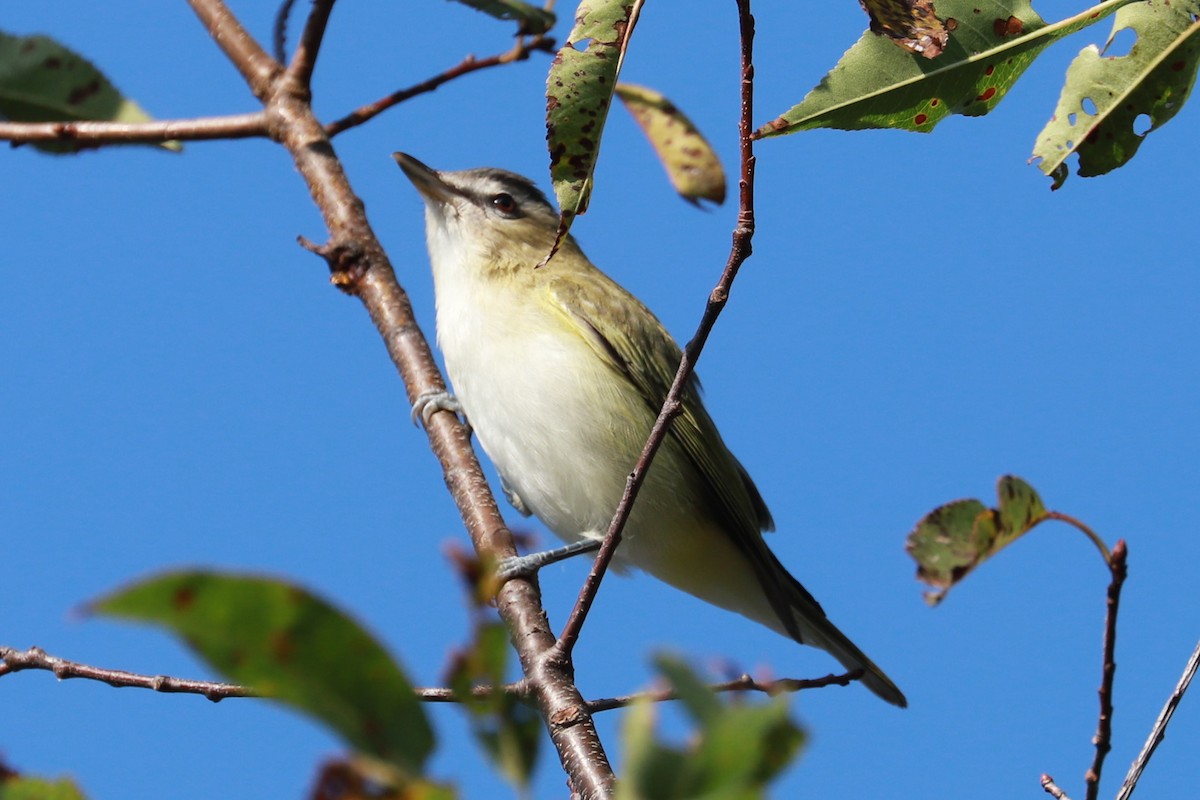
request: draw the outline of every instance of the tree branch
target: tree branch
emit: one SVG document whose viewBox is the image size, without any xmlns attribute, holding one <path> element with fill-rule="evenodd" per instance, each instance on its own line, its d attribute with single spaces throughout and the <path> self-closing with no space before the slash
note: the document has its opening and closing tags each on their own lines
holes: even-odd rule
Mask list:
<svg viewBox="0 0 1200 800">
<path fill-rule="evenodd" d="M 159 144 L 170 141 L 229 139 L 269 136 L 266 114 L 261 112 L 190 119 L 148 121 L 137 123 L 126 123 L 101 121 L 16 123 L 12 122 L 0 122 L 0 138 L 17 144 L 37 142 L 68 141 L 93 145 L 135 143 Z"/>
<path fill-rule="evenodd" d="M 273 85 L 273 79 L 282 66 L 267 54 L 258 43 L 245 29 L 222 0 L 187 0 L 212 38 L 242 75 L 256 97 L 265 102 Z"/>
<path fill-rule="evenodd" d="M 398 91 L 357 109 L 344 117 L 325 126 L 326 134 L 333 137 L 353 127 L 360 125 L 388 109 L 413 97 L 433 91 L 451 80 L 473 72 L 508 63 L 527 60 L 534 51 L 555 52 L 555 40 L 539 35 L 528 40 L 520 39 L 514 47 L 506 52 L 482 59 L 469 55 L 456 65 L 418 84 Z"/>
<path fill-rule="evenodd" d="M 1128 800 L 1150 758 L 1165 736 L 1166 728 L 1195 675 L 1200 664 L 1200 642 L 1198 642 L 1192 653 L 1176 686 L 1156 720 L 1149 736 L 1131 767 L 1115 800 Z"/>
<path fill-rule="evenodd" d="M 1100 707 L 1097 732 L 1094 738 L 1095 752 L 1093 763 L 1085 775 L 1087 800 L 1097 800 L 1101 773 L 1104 761 L 1111 748 L 1113 706 L 1112 699 L 1115 668 L 1116 625 L 1121 591 L 1127 572 L 1126 562 L 1127 548 L 1124 540 L 1119 540 L 1112 549 L 1109 564 L 1112 577 L 1107 591 L 1105 629 L 1103 651 L 1102 682 L 1098 692 Z"/>
<path fill-rule="evenodd" d="M 773 696 L 783 693 L 794 693 L 802 690 L 836 685 L 846 686 L 862 677 L 862 670 L 854 670 L 843 674 L 830 674 L 821 678 L 811 679 L 778 679 L 764 682 L 755 680 L 749 674 L 743 674 L 740 678 L 708 686 L 710 690 L 720 693 L 738 691 L 757 691 Z M 597 699 L 588 702 L 589 709 L 594 713 L 625 707 L 639 701 L 661 702 L 677 700 L 680 696 L 675 690 L 663 689 L 610 698 Z"/>
<path fill-rule="evenodd" d="M 314 0 L 296 50 L 286 70 L 292 79 L 307 87 L 311 85 L 311 80 L 325 31 L 335 0 Z"/>
<path fill-rule="evenodd" d="M 741 108 L 739 127 L 741 173 L 738 217 L 726 266 L 710 296 L 696 332 L 685 348 L 673 382 L 639 458 L 627 481 L 625 490 L 600 548 L 570 616 L 559 637 L 557 647 L 567 659 L 577 640 L 605 573 L 621 540 L 622 532 L 655 455 L 665 438 L 673 421 L 682 412 L 681 398 L 709 335 L 728 298 L 732 284 L 742 264 L 752 254 L 751 242 L 755 226 L 753 193 L 755 161 L 753 150 L 753 49 L 754 21 L 750 11 L 750 0 L 737 0 L 741 39 Z"/>
<path fill-rule="evenodd" d="M 248 687 L 235 684 L 185 679 L 162 675 L 152 676 L 125 671 L 100 668 L 52 656 L 40 648 L 34 646 L 22 652 L 8 647 L 0 647 L 0 676 L 29 669 L 52 671 L 59 680 L 78 678 L 99 681 L 118 688 L 141 688 L 159 692 L 199 694 L 214 702 L 231 697 L 258 697 L 257 693 Z"/>
<path fill-rule="evenodd" d="M 1042 774 L 1040 781 L 1041 785 L 1046 792 L 1058 800 L 1070 800 L 1066 792 L 1057 785 L 1052 777 L 1047 774 Z"/>
</svg>

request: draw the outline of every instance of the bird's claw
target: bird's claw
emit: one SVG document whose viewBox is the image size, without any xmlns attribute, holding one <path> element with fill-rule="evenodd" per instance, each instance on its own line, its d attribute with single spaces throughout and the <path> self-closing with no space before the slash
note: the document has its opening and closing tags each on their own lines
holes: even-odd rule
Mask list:
<svg viewBox="0 0 1200 800">
<path fill-rule="evenodd" d="M 427 427 L 430 419 L 434 413 L 444 410 L 457 414 L 462 413 L 462 407 L 458 400 L 447 391 L 433 391 L 420 394 L 412 405 L 411 418 L 415 426 L 419 420 Z"/>
</svg>

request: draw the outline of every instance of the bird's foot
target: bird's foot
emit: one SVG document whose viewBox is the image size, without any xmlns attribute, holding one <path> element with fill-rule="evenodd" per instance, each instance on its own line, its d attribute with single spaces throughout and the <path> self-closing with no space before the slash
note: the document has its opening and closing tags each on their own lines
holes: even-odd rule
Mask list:
<svg viewBox="0 0 1200 800">
<path fill-rule="evenodd" d="M 529 577 L 534 575 L 543 567 L 583 553 L 595 552 L 602 545 L 600 540 L 585 539 L 559 548 L 530 554 L 523 556 L 515 556 L 501 560 L 497 566 L 497 576 L 503 581 L 519 577 Z"/>
</svg>

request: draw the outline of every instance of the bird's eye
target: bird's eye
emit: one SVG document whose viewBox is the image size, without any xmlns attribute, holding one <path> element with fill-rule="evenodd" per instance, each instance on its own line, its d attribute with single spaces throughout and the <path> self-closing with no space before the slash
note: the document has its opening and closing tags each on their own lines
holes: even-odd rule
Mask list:
<svg viewBox="0 0 1200 800">
<path fill-rule="evenodd" d="M 499 193 L 491 198 L 491 202 L 493 206 L 501 215 L 508 216 L 514 216 L 517 211 L 517 204 L 513 197 L 507 193 Z"/>
</svg>

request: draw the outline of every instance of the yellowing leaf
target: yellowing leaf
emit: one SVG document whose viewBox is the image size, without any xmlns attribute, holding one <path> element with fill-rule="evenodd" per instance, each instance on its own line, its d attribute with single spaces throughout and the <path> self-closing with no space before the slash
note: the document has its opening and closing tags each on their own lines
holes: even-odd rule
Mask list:
<svg viewBox="0 0 1200 800">
<path fill-rule="evenodd" d="M 590 195 L 592 176 L 624 51 L 636 20 L 633 16 L 634 0 L 583 0 L 578 6 L 574 27 L 553 61 L 547 79 L 547 136 L 551 165 L 551 176 L 561 215 L 559 236 L 565 235 L 575 215 L 585 213 Z"/>
<path fill-rule="evenodd" d="M 616 93 L 647 136 L 664 166 L 675 190 L 685 199 L 694 203 L 702 198 L 721 205 L 726 195 L 726 178 L 720 162 L 711 146 L 686 115 L 661 94 L 649 88 L 622 83 L 617 86 Z"/>
</svg>

